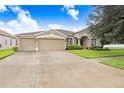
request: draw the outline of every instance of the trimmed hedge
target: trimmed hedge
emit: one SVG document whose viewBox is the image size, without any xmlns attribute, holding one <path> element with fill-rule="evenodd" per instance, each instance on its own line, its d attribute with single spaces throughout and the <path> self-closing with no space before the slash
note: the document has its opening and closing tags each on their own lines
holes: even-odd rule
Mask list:
<svg viewBox="0 0 124 93">
<path fill-rule="evenodd" d="M 102 49 L 102 46 L 91 46 L 90 49 L 95 50 Z"/>
<path fill-rule="evenodd" d="M 13 50 L 17 52 L 19 51 L 18 47 L 13 47 Z"/>
<path fill-rule="evenodd" d="M 82 47 L 77 45 L 68 45 L 66 49 L 67 50 L 78 50 L 82 49 Z"/>
<path fill-rule="evenodd" d="M 107 48 L 103 48 L 102 46 L 91 46 L 90 49 L 93 50 L 102 50 L 105 51 L 103 50 L 108 51 L 111 49 Z"/>
</svg>

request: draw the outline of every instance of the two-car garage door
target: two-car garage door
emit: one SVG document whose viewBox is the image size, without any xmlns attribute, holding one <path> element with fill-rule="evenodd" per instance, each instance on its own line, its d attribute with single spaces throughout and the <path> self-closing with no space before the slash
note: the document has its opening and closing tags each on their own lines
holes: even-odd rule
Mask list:
<svg viewBox="0 0 124 93">
<path fill-rule="evenodd" d="M 39 51 L 43 50 L 47 50 L 45 51 L 50 50 L 64 50 L 65 48 L 65 40 L 63 39 L 38 39 L 38 40 L 31 38 L 33 39 L 29 38 L 25 38 L 24 40 L 24 38 L 20 40 L 20 50 L 23 51 L 36 51 L 36 49 L 37 47 Z"/>
<path fill-rule="evenodd" d="M 65 46 L 65 40 L 61 39 L 39 39 L 38 42 L 38 49 L 41 50 L 64 50 Z"/>
</svg>

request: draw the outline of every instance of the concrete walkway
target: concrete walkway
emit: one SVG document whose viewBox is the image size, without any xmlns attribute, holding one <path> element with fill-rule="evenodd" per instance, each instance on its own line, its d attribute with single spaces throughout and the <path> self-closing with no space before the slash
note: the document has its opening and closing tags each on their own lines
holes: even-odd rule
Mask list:
<svg viewBox="0 0 124 93">
<path fill-rule="evenodd" d="M 19 52 L 2 60 L 0 60 L 0 87 L 53 87 L 64 87 L 62 88 L 69 87 L 116 87 L 124 87 L 124 70 L 119 69 L 105 65 L 101 64 L 95 60 L 82 58 L 64 51 L 43 51 L 39 52 Z"/>
</svg>

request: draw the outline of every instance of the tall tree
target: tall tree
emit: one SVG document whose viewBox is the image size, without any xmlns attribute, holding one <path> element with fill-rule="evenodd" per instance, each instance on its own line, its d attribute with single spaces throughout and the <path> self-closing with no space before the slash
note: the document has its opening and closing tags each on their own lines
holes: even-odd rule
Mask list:
<svg viewBox="0 0 124 93">
<path fill-rule="evenodd" d="M 93 10 L 92 14 L 89 15 L 89 21 L 88 19 L 89 23 L 88 21 L 89 25 L 89 29 L 92 33 L 95 36 L 99 38 L 102 45 L 103 46 L 105 44 L 114 43 L 112 42 L 120 43 L 124 43 L 124 6 L 109 6 L 105 5 L 107 6 L 94 6 L 94 12 Z"/>
</svg>

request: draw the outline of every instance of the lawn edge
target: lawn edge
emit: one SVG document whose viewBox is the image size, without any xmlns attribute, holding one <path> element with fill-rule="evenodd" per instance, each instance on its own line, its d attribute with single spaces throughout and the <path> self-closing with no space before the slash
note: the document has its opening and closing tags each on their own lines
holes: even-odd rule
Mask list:
<svg viewBox="0 0 124 93">
<path fill-rule="evenodd" d="M 12 55 L 16 53 L 16 52 L 13 53 L 8 55 L 1 58 L 0 59 L 0 60 Z"/>
<path fill-rule="evenodd" d="M 90 59 L 100 58 L 111 57 L 115 57 L 124 56 L 124 55 L 115 55 L 109 56 L 105 56 L 93 57 L 86 57 L 78 55 L 74 53 L 70 52 L 67 50 L 67 52 L 68 52 L 75 55 L 79 56 L 83 58 Z"/>
<path fill-rule="evenodd" d="M 121 67 L 110 65 L 112 64 L 107 64 L 102 61 L 100 62 L 98 62 L 104 65 L 107 65 L 112 67 L 115 68 L 119 69 L 124 70 L 124 68 L 119 68 Z"/>
</svg>

